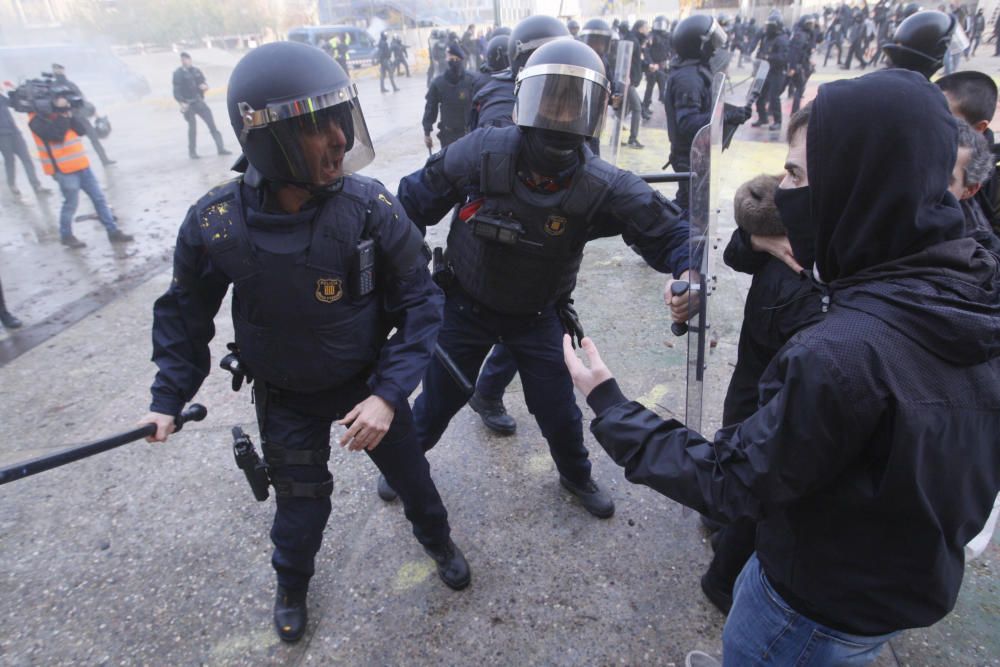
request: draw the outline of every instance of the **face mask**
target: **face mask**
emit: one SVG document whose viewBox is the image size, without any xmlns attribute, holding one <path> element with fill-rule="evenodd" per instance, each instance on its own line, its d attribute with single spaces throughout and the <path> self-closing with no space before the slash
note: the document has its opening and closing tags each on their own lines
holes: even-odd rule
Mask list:
<svg viewBox="0 0 1000 667">
<path fill-rule="evenodd" d="M 578 162 L 578 152 L 584 141 L 584 136 L 544 129 L 529 128 L 525 134 L 524 147 L 524 153 L 528 166 L 542 175 L 554 177 L 576 166 Z"/>
<path fill-rule="evenodd" d="M 810 188 L 806 186 L 797 188 L 787 189 L 778 188 L 775 193 L 774 201 L 788 236 L 795 257 L 799 264 L 808 269 L 815 261 L 815 232 L 812 225 L 810 209 Z"/>
<path fill-rule="evenodd" d="M 448 61 L 447 65 L 448 71 L 452 79 L 458 79 L 464 69 L 463 62 L 459 61 Z"/>
</svg>

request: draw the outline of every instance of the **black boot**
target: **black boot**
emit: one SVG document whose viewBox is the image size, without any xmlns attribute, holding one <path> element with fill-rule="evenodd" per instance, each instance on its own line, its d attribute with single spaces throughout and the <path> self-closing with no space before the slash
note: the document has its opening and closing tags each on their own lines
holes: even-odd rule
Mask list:
<svg viewBox="0 0 1000 667">
<path fill-rule="evenodd" d="M 16 329 L 21 327 L 23 323 L 9 311 L 4 310 L 0 310 L 0 322 L 6 329 Z"/>
<path fill-rule="evenodd" d="M 306 602 L 307 590 L 288 590 L 278 585 L 274 609 L 274 624 L 279 637 L 283 641 L 291 643 L 296 642 L 303 636 L 306 628 L 308 615 Z"/>
<path fill-rule="evenodd" d="M 398 494 L 389 484 L 385 478 L 381 473 L 378 478 L 377 487 L 377 494 L 384 502 L 393 502 L 398 498 Z"/>
<path fill-rule="evenodd" d="M 467 562 L 460 549 L 449 539 L 446 545 L 439 547 L 424 546 L 424 550 L 436 563 L 439 577 L 446 585 L 455 590 L 461 590 L 468 586 L 471 580 L 471 572 Z"/>
<path fill-rule="evenodd" d="M 560 481 L 563 487 L 576 496 L 587 511 L 598 518 L 610 518 L 615 513 L 615 505 L 609 494 L 599 488 L 591 478 L 583 485 L 578 485 L 560 475 Z"/>
<path fill-rule="evenodd" d="M 495 432 L 502 435 L 510 435 L 516 432 L 516 420 L 508 415 L 502 400 L 494 401 L 485 399 L 477 392 L 469 399 L 469 406 L 479 415 L 486 426 Z"/>
</svg>

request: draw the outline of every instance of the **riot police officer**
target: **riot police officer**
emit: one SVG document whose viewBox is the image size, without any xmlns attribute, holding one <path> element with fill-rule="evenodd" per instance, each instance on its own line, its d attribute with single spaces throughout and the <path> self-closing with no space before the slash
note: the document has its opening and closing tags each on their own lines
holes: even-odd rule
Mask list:
<svg viewBox="0 0 1000 667">
<path fill-rule="evenodd" d="M 659 93 L 657 99 L 662 99 L 667 73 L 667 66 L 669 61 L 670 43 L 669 23 L 665 16 L 660 15 L 653 20 L 647 49 L 650 63 L 656 65 L 656 68 L 651 68 L 646 73 L 646 86 L 642 103 L 643 114 L 647 117 L 651 115 L 651 109 L 654 87 L 658 88 Z"/>
<path fill-rule="evenodd" d="M 538 47 L 552 40 L 570 36 L 564 23 L 553 17 L 544 15 L 534 15 L 523 20 L 512 30 L 508 43 L 508 58 L 511 69 L 494 75 L 493 80 L 482 87 L 473 100 L 473 108 L 470 125 L 471 129 L 490 126 L 501 127 L 512 125 L 511 115 L 514 105 L 514 78 L 527 59 Z"/>
<path fill-rule="evenodd" d="M 716 20 L 707 15 L 693 15 L 679 22 L 674 31 L 672 42 L 676 55 L 672 62 L 663 97 L 670 145 L 669 162 L 678 173 L 690 170 L 690 153 L 693 140 L 698 130 L 709 122 L 712 109 L 712 74 L 709 64 L 716 50 L 726 43 L 726 35 Z M 725 123 L 743 123 L 750 117 L 749 108 L 726 105 Z M 687 211 L 689 203 L 689 185 L 685 180 L 679 183 L 675 202 L 683 210 Z"/>
<path fill-rule="evenodd" d="M 915 12 L 900 23 L 890 42 L 882 48 L 891 66 L 918 72 L 929 79 L 942 67 L 951 45 L 957 22 L 954 16 L 935 10 Z"/>
<path fill-rule="evenodd" d="M 516 360 L 527 403 L 549 445 L 562 485 L 580 499 L 586 510 L 597 517 L 611 517 L 615 502 L 591 480 L 589 456 L 583 444 L 581 416 L 560 351 L 564 329 L 556 306 L 573 291 L 587 240 L 621 233 L 656 270 L 685 274 L 688 267 L 687 223 L 679 221 L 677 208 L 636 176 L 595 158 L 583 142 L 600 132 L 608 101 L 609 87 L 600 58 L 586 44 L 568 39 L 548 42 L 519 64 L 514 127 L 478 129 L 430 158 L 424 168 L 400 180 L 399 199 L 417 225 L 435 225 L 454 205 L 460 205 L 451 221 L 446 258 L 455 278 L 446 296 L 445 321 L 438 342 L 467 375 L 474 375 L 493 344 L 501 340 Z M 418 437 L 425 450 L 433 447 L 466 398 L 438 362 L 430 363 L 414 411 Z"/>
<path fill-rule="evenodd" d="M 768 61 L 770 69 L 757 102 L 758 120 L 753 123 L 754 128 L 768 124 L 769 116 L 773 121 L 768 128 L 773 131 L 780 130 L 782 125 L 782 113 L 780 96 L 785 86 L 786 70 L 788 62 L 789 40 L 785 33 L 781 14 L 776 10 L 771 12 L 765 25 L 764 35 L 757 53 L 757 58 Z"/>
<path fill-rule="evenodd" d="M 408 396 L 423 374 L 441 323 L 442 294 L 430 279 L 422 237 L 396 199 L 378 182 L 353 173 L 371 162 L 374 152 L 354 86 L 342 68 L 319 49 L 296 42 L 276 42 L 249 51 L 233 70 L 228 86 L 228 111 L 248 163 L 244 175 L 210 190 L 189 211 L 177 238 L 172 285 L 154 306 L 153 359 L 159 369 L 152 387 L 152 413 L 142 420 L 157 424 L 156 440 L 166 440 L 181 406 L 193 397 L 209 371 L 209 342 L 214 335 L 213 318 L 232 282 L 234 330 L 242 365 L 254 379 L 253 390 L 265 458 L 276 497 L 272 562 L 278 582 L 273 622 L 282 641 L 298 641 L 307 626 L 306 594 L 331 507 L 332 478 L 327 467 L 332 422 L 348 426 L 338 444 L 352 451 L 364 451 L 399 492 L 415 535 L 436 562 L 443 582 L 458 590 L 471 580 L 467 563 L 451 540 L 447 514 L 413 432 Z"/>
<path fill-rule="evenodd" d="M 429 88 L 435 76 L 442 74 L 445 70 L 446 52 L 448 41 L 448 37 L 446 31 L 436 29 L 431 31 L 428 41 L 428 47 L 429 61 L 427 77 L 427 86 Z"/>
<path fill-rule="evenodd" d="M 486 85 L 490 82 L 493 76 L 500 73 L 509 68 L 508 48 L 509 42 L 509 32 L 499 35 L 494 35 L 487 44 L 485 58 L 479 74 L 476 78 L 473 85 L 473 93 L 474 97 Z"/>
<path fill-rule="evenodd" d="M 800 107 L 806 84 L 812 73 L 811 57 L 815 46 L 815 32 L 816 26 L 815 19 L 812 14 L 806 14 L 796 23 L 794 31 L 789 47 L 788 72 L 788 88 L 789 94 L 792 99 L 792 113 L 796 112 Z"/>
<path fill-rule="evenodd" d="M 433 146 L 431 132 L 440 107 L 441 120 L 438 125 L 438 136 L 442 149 L 467 133 L 466 122 L 472 104 L 472 90 L 475 79 L 465 68 L 466 55 L 460 46 L 453 44 L 448 46 L 447 70 L 433 81 L 426 95 L 426 103 L 423 119 L 424 141 L 429 151 Z"/>
</svg>

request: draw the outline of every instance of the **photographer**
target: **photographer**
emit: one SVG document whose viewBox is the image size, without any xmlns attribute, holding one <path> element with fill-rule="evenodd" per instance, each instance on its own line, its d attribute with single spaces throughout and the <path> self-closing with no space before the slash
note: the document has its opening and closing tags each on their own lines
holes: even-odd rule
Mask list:
<svg viewBox="0 0 1000 667">
<path fill-rule="evenodd" d="M 51 112 L 34 112 L 29 115 L 29 125 L 38 150 L 38 156 L 47 175 L 53 176 L 59 185 L 64 198 L 60 216 L 60 235 L 62 244 L 74 249 L 87 245 L 73 235 L 71 226 L 79 201 L 79 190 L 84 190 L 92 201 L 100 221 L 106 228 L 111 243 L 124 243 L 133 241 L 133 237 L 122 232 L 117 228 L 111 211 L 92 171 L 82 143 L 85 128 L 74 115 L 69 99 L 65 96 L 57 96 L 51 102 Z"/>
<path fill-rule="evenodd" d="M 25 141 L 10 112 L 11 102 L 6 96 L 0 94 L 0 153 L 3 157 L 6 174 L 7 185 L 13 195 L 19 196 L 20 192 L 16 186 L 16 169 L 15 158 L 20 158 L 26 174 L 31 185 L 37 195 L 47 195 L 52 194 L 50 190 L 42 186 L 38 179 Z"/>
<path fill-rule="evenodd" d="M 91 143 L 103 166 L 113 165 L 117 162 L 109 158 L 105 151 L 95 128 L 87 116 L 96 113 L 92 104 L 86 100 L 80 88 L 66 77 L 64 66 L 53 62 L 52 67 L 55 82 L 61 89 L 67 89 L 84 102 L 81 106 L 73 109 L 73 116 L 83 130 L 81 134 L 85 134 Z"/>
</svg>

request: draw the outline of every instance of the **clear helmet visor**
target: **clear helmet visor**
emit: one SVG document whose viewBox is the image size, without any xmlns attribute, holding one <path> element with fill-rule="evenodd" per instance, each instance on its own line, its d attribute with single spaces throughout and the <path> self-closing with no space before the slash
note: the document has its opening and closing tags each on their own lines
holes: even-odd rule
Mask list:
<svg viewBox="0 0 1000 667">
<path fill-rule="evenodd" d="M 709 45 L 712 51 L 718 50 L 724 46 L 727 40 L 727 34 L 718 21 L 713 20 L 712 26 L 704 39 L 706 44 Z"/>
<path fill-rule="evenodd" d="M 597 30 L 592 29 L 588 30 L 585 29 L 580 32 L 579 36 L 582 41 L 602 57 L 607 56 L 610 50 L 612 39 L 612 35 L 611 31 Z"/>
<path fill-rule="evenodd" d="M 577 66 L 547 64 L 527 68 L 520 73 L 515 91 L 516 98 L 513 116 L 517 126 L 550 130 L 590 137 L 600 134 L 609 99 L 609 83 L 603 74 L 587 68 Z"/>
<path fill-rule="evenodd" d="M 254 110 L 241 103 L 240 109 L 244 120 L 244 129 L 239 138 L 251 163 L 269 178 L 287 182 L 318 186 L 330 185 L 345 175 L 357 172 L 372 162 L 375 155 L 372 142 L 354 84 L 327 94 L 286 102 L 270 104 L 263 110 Z"/>
<path fill-rule="evenodd" d="M 652 27 L 652 31 L 658 31 L 665 32 L 669 30 L 669 23 L 664 19 L 653 20 Z"/>
</svg>

